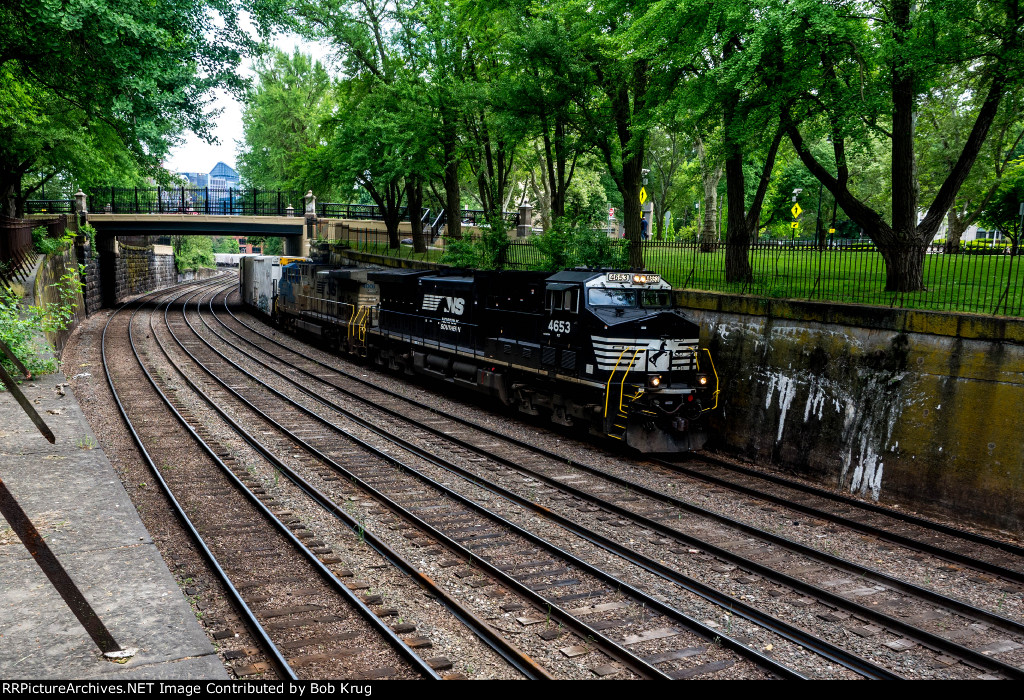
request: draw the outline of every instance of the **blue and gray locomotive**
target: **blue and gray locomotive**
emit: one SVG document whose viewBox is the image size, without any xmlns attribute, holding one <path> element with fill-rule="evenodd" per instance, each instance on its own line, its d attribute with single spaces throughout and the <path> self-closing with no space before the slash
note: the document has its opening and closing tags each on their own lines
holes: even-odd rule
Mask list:
<svg viewBox="0 0 1024 700">
<path fill-rule="evenodd" d="M 401 372 L 429 377 L 489 395 L 529 415 L 545 415 L 558 424 L 583 427 L 648 454 L 700 450 L 707 439 L 703 416 L 718 406 L 718 380 L 709 351 L 699 349 L 699 327 L 672 305 L 671 287 L 655 273 L 581 269 L 550 273 L 515 271 L 450 271 L 333 269 L 312 263 L 293 263 L 283 267 L 273 314 L 285 327 L 314 334 L 331 346 Z"/>
</svg>

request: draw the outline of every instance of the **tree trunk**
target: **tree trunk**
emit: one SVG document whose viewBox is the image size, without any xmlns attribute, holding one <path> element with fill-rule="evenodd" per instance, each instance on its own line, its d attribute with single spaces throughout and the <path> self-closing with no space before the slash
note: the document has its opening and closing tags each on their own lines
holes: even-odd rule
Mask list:
<svg viewBox="0 0 1024 700">
<path fill-rule="evenodd" d="M 3 201 L 2 206 L 2 215 L 9 218 L 21 218 L 17 216 L 17 199 L 14 186 L 12 185 L 7 185 L 2 194 Z"/>
<path fill-rule="evenodd" d="M 457 137 L 454 121 L 442 109 L 441 118 L 442 125 L 440 138 L 444 160 L 444 185 L 445 193 L 446 229 L 445 236 L 454 239 L 462 238 L 461 225 L 461 194 L 459 178 L 459 162 L 457 152 Z"/>
<path fill-rule="evenodd" d="M 886 284 L 885 291 L 894 292 L 911 292 L 924 290 L 924 274 L 923 270 L 926 251 L 926 246 L 914 242 L 898 241 L 890 244 L 879 246 L 879 250 L 886 264 Z"/>
<path fill-rule="evenodd" d="M 717 228 L 718 206 L 718 187 L 722 174 L 722 168 L 720 164 L 712 168 L 704 170 L 702 178 L 704 193 L 704 212 L 699 239 L 702 252 L 712 252 L 718 249 L 719 243 Z"/>
<path fill-rule="evenodd" d="M 408 211 L 412 232 L 413 250 L 417 253 L 426 253 L 426 245 L 423 234 L 422 218 L 423 212 L 423 182 L 418 176 L 411 176 L 406 179 L 406 194 Z"/>
<path fill-rule="evenodd" d="M 745 205 L 745 190 L 742 153 L 735 152 L 726 159 L 726 186 L 728 211 L 726 233 L 726 281 L 745 283 L 753 281 L 752 269 L 748 257 L 750 236 L 746 226 Z"/>
<path fill-rule="evenodd" d="M 946 241 L 944 245 L 944 253 L 949 254 L 954 254 L 959 253 L 961 244 L 962 235 L 966 231 L 967 225 L 966 219 L 961 219 L 954 207 L 948 211 L 947 219 L 948 223 Z"/>
</svg>

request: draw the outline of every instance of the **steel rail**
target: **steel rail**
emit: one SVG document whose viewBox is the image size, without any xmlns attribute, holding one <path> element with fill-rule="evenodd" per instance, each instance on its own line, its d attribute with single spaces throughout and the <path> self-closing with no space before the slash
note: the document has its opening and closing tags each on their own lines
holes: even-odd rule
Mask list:
<svg viewBox="0 0 1024 700">
<path fill-rule="evenodd" d="M 737 520 L 691 504 L 678 498 L 636 482 L 566 458 L 490 429 L 445 413 L 384 389 L 378 389 L 383 393 L 446 417 L 496 438 L 503 439 L 555 461 L 605 479 L 636 492 L 781 546 L 840 570 L 870 579 L 917 598 L 940 605 L 964 615 L 1024 636 L 1024 625 L 1010 619 L 904 581 L 862 565 L 818 550 L 790 539 L 769 533 Z M 687 536 L 630 510 L 605 501 L 587 492 L 551 478 L 508 459 L 494 455 L 466 441 L 427 425 L 418 423 L 419 428 L 511 468 L 542 480 L 554 488 L 601 505 L 675 539 L 685 537 L 702 548 L 738 565 L 757 570 L 759 574 L 778 583 L 802 590 L 815 597 L 852 610 L 911 636 L 928 633 L 854 602 L 805 583 L 692 536 Z M 325 384 L 358 401 L 366 401 L 363 397 L 329 382 L 299 367 L 291 365 L 294 370 L 314 380 Z M 373 403 L 374 408 L 401 420 L 410 420 L 397 411 Z M 267 351 L 221 323 L 224 328 L 245 342 L 263 352 Z M 948 650 L 955 654 L 966 648 L 956 644 Z M 932 635 L 937 645 L 944 638 Z M 353 377 L 356 381 L 372 386 L 363 380 Z"/>
<path fill-rule="evenodd" d="M 240 610 L 246 626 L 255 639 L 261 644 L 281 676 L 294 680 L 299 680 L 233 584 L 214 554 L 210 550 L 189 517 L 170 489 L 128 417 L 126 410 L 114 385 L 106 357 L 106 336 L 111 322 L 128 304 L 141 304 L 142 299 L 122 304 L 108 319 L 101 336 L 101 356 L 107 382 L 122 418 L 142 456 L 173 507 L 174 511 L 189 533 L 193 541 L 224 586 L 236 610 Z M 142 298 L 157 297 L 161 292 L 157 292 Z M 167 290 L 160 291 L 167 296 Z"/>
<path fill-rule="evenodd" d="M 259 441 L 255 439 L 220 407 L 198 386 L 175 365 L 179 374 L 185 381 L 235 432 L 321 507 L 339 519 L 351 530 L 358 533 L 384 558 L 406 573 L 421 586 L 440 599 L 449 611 L 510 664 L 531 680 L 555 680 L 553 676 L 529 656 L 514 646 L 474 613 L 456 600 L 430 578 L 418 570 L 415 566 L 336 504 L 333 500 L 302 477 Z M 169 303 L 164 310 L 164 323 L 178 347 L 208 374 L 210 370 L 189 351 L 175 333 L 167 316 L 170 309 Z M 163 342 L 154 334 L 155 338 L 168 362 L 174 363 Z M 290 439 L 298 439 L 289 433 Z M 201 290 L 195 294 L 206 293 Z"/>
<path fill-rule="evenodd" d="M 479 566 L 542 610 L 547 609 L 553 612 L 552 616 L 581 637 L 604 640 L 602 651 L 642 677 L 668 679 L 666 674 L 551 602 L 418 517 L 366 481 L 311 445 L 247 400 L 208 368 L 202 365 L 221 387 L 316 458 L 366 491 L 393 511 Z M 415 469 L 347 432 L 332 425 L 316 414 L 258 379 L 214 348 L 196 333 L 221 359 L 279 398 L 377 457 L 422 481 L 473 511 L 536 544 L 606 582 L 614 584 L 639 601 L 672 617 L 689 618 L 657 600 L 507 520 L 443 485 L 421 474 Z M 738 646 L 743 646 L 695 621 L 696 626 L 707 631 L 699 636 L 709 639 L 721 637 Z M 786 677 L 801 677 L 784 668 Z"/>
<path fill-rule="evenodd" d="M 476 484 L 532 510 L 545 518 L 556 520 L 559 524 L 594 544 L 679 585 L 687 590 L 729 610 L 806 648 L 827 650 L 822 655 L 868 677 L 895 678 L 888 670 L 876 667 L 862 659 L 809 635 L 781 621 L 773 620 L 770 625 L 763 614 L 741 602 L 731 598 L 627 548 L 548 510 L 446 461 L 439 461 L 435 456 L 408 442 L 384 432 L 338 405 L 314 394 L 300 385 L 295 385 L 303 392 L 396 444 L 439 467 L 458 474 Z M 271 387 L 266 388 L 330 428 L 340 430 L 316 414 Z M 257 358 L 247 355 L 259 364 L 289 382 L 293 381 Z M 215 349 L 223 360 L 238 365 Z M 207 324 L 207 328 L 225 342 L 223 338 Z M 427 479 L 422 474 L 416 474 L 418 478 Z M 249 374 L 245 369 L 238 367 L 244 373 Z"/>
<path fill-rule="evenodd" d="M 1024 678 L 1023 670 L 908 624 L 764 566 L 753 561 L 728 552 L 709 543 L 682 534 L 657 522 L 621 507 L 599 499 L 585 492 L 557 481 L 505 459 L 496 457 L 472 445 L 423 424 L 417 424 L 420 428 L 433 432 L 447 440 L 460 444 L 518 471 L 525 472 L 560 490 L 590 500 L 676 540 L 695 543 L 703 549 L 754 571 L 768 579 L 804 592 L 828 604 L 844 608 L 874 621 L 930 648 L 940 650 L 974 665 L 1002 673 L 1012 678 Z M 1019 627 L 1018 623 L 905 583 L 805 546 L 701 509 L 630 481 L 607 474 L 601 470 L 578 465 L 588 471 L 619 482 L 656 498 L 674 502 L 681 507 L 701 515 L 714 518 L 756 536 L 799 551 L 808 556 L 860 575 L 871 573 L 889 580 L 894 588 L 903 588 L 906 592 L 959 611 L 967 608 L 969 614 L 1012 630 Z M 312 397 L 351 417 L 347 410 L 297 385 L 302 390 Z M 520 499 L 524 505 L 547 517 L 554 515 L 550 510 L 524 499 Z M 329 383 L 324 382 L 351 397 L 363 401 L 361 397 Z M 259 364 L 289 381 L 293 381 L 254 357 Z M 389 433 L 380 434 L 392 442 L 407 443 Z M 374 408 L 407 420 L 398 413 L 373 404 Z M 469 472 L 465 472 L 466 478 L 478 482 L 486 480 Z M 300 368 L 292 366 L 295 370 L 318 381 L 324 381 Z M 228 330 L 246 342 L 266 353 L 263 349 L 224 326 Z M 836 565 L 836 561 L 845 562 L 846 566 Z M 521 498 L 508 492 L 513 499 Z M 465 471 L 453 465 L 457 472 Z M 561 463 L 567 462 L 564 458 L 558 458 Z M 420 450 L 413 445 L 412 451 Z M 493 485 L 496 490 L 503 487 Z"/>
<path fill-rule="evenodd" d="M 798 503 L 753 487 L 740 484 L 692 469 L 680 464 L 661 459 L 650 459 L 656 464 L 664 468 L 747 495 L 754 496 L 812 516 L 829 520 L 866 534 L 973 568 L 1016 583 L 1024 583 L 1024 571 L 1016 570 L 963 554 L 876 526 L 803 504 Z M 957 537 L 971 543 L 984 545 L 1011 555 L 1024 558 L 1024 548 L 946 525 L 893 510 L 790 480 L 746 468 L 715 456 L 702 454 L 697 458 L 717 466 L 818 497 L 887 517 L 919 527 L 930 529 L 952 537 Z"/>
<path fill-rule="evenodd" d="M 414 667 L 427 677 L 439 680 L 440 676 L 357 597 L 355 593 L 342 584 L 330 570 L 260 501 L 258 497 L 249 490 L 194 430 L 159 388 L 139 357 L 129 322 L 129 337 L 140 367 L 152 386 L 170 410 L 213 461 L 236 487 L 271 523 L 322 576 L 327 584 L 341 594 L 385 639 L 402 656 Z M 293 679 L 299 679 L 264 631 L 259 635 L 269 643 L 276 661 L 284 664 L 285 675 Z M 181 507 L 168 489 L 168 493 L 177 508 Z M 238 597 L 248 614 L 253 611 Z M 264 630 L 261 624 L 256 621 L 259 630 Z M 166 487 L 166 483 L 161 476 L 161 484 Z M 236 595 L 238 591 L 228 582 Z M 177 296 L 182 296 L 189 292 L 183 292 Z M 153 465 L 158 475 L 160 471 Z"/>
<path fill-rule="evenodd" d="M 781 497 L 737 485 L 731 482 L 690 470 L 676 463 L 647 458 L 660 466 L 684 473 L 689 476 L 783 505 L 816 517 L 843 523 L 850 528 L 915 550 L 969 566 L 976 569 L 1017 582 L 1024 582 L 1024 573 L 1003 567 L 886 530 L 788 501 Z M 794 488 L 821 497 L 899 520 L 1024 558 L 1024 548 L 968 531 L 959 529 L 940 523 L 794 482 L 778 476 L 763 474 L 703 453 L 700 458 L 743 473 Z M 350 380 L 402 399 L 418 407 L 483 432 L 581 469 L 593 470 L 600 475 L 605 473 L 587 465 L 570 460 L 489 427 L 480 425 L 459 416 L 449 414 L 415 400 L 376 386 L 367 381 L 293 349 L 242 321 L 229 309 L 226 296 L 224 302 L 225 311 L 238 323 L 268 341 L 326 369 L 344 376 Z M 256 345 L 226 325 L 227 330 L 250 344 Z M 348 391 L 332 384 L 341 391 Z"/>
</svg>

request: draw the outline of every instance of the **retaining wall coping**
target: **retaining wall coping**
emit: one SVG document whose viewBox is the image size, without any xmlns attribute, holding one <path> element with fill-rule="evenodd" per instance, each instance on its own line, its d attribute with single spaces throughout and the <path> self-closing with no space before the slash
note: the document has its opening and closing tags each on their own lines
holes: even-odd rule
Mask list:
<svg viewBox="0 0 1024 700">
<path fill-rule="evenodd" d="M 955 312 L 902 309 L 838 303 L 779 299 L 767 299 L 762 297 L 689 290 L 674 290 L 676 301 L 680 306 L 694 309 L 798 321 L 837 324 L 902 333 L 917 333 L 966 339 L 1009 342 L 1024 345 L 1024 319 Z"/>
</svg>

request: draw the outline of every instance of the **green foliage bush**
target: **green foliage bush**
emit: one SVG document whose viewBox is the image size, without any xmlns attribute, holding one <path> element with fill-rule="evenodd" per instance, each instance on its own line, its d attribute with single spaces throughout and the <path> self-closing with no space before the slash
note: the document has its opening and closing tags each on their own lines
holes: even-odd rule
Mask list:
<svg viewBox="0 0 1024 700">
<path fill-rule="evenodd" d="M 67 229 L 61 237 L 57 238 L 49 237 L 46 226 L 38 226 L 33 229 L 32 236 L 35 249 L 38 252 L 46 255 L 61 252 L 69 247 L 73 242 L 75 234 L 73 230 Z"/>
<path fill-rule="evenodd" d="M 1009 241 L 999 241 L 991 239 L 977 239 L 961 243 L 961 252 L 968 254 L 983 255 L 1000 255 L 1006 253 L 1009 246 Z"/>
<path fill-rule="evenodd" d="M 478 247 L 475 241 L 467 238 L 451 239 L 447 240 L 444 251 L 440 259 L 440 263 L 462 268 L 476 268 L 480 265 L 481 257 Z"/>
<path fill-rule="evenodd" d="M 85 224 L 80 227 L 79 233 L 82 235 L 87 236 L 94 254 L 96 250 L 96 238 L 97 230 L 90 224 Z"/>
<path fill-rule="evenodd" d="M 9 288 L 0 287 L 0 338 L 33 375 L 56 372 L 57 364 L 53 359 L 43 359 L 40 354 L 45 350 L 40 333 L 61 331 L 69 327 L 74 317 L 77 295 L 83 287 L 84 266 L 79 265 L 78 269 L 67 272 L 52 286 L 58 289 L 59 302 L 23 309 L 17 294 Z M 17 377 L 20 373 L 5 356 L 0 356 L 4 368 L 13 376 Z"/>
<path fill-rule="evenodd" d="M 537 268 L 552 271 L 580 266 L 593 267 L 625 267 L 627 258 L 627 251 L 621 240 L 609 238 L 604 231 L 592 229 L 586 221 L 564 218 L 557 221 L 551 229 L 532 240 L 533 245 L 541 253 L 541 261 Z"/>
<path fill-rule="evenodd" d="M 207 236 L 178 236 L 173 243 L 176 269 L 180 272 L 187 270 L 195 270 L 202 267 L 215 267 L 212 239 Z"/>
</svg>

